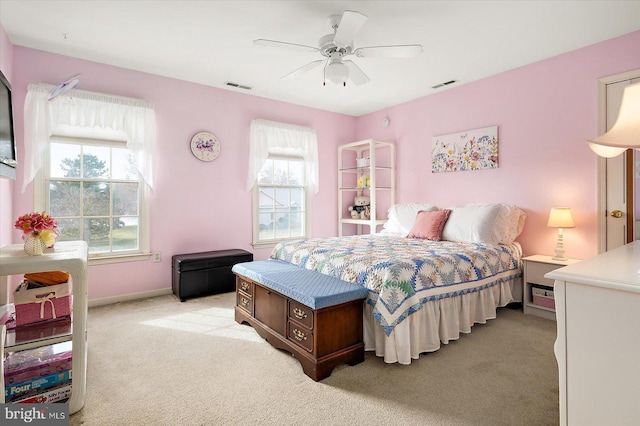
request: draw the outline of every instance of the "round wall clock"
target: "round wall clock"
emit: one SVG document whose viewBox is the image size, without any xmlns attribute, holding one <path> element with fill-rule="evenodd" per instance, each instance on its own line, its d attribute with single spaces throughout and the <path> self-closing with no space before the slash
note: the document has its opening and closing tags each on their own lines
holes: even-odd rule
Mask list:
<svg viewBox="0 0 640 426">
<path fill-rule="evenodd" d="M 191 150 L 195 157 L 203 161 L 211 161 L 217 158 L 220 153 L 220 142 L 215 135 L 209 132 L 199 132 L 192 137 L 191 144 Z"/>
</svg>

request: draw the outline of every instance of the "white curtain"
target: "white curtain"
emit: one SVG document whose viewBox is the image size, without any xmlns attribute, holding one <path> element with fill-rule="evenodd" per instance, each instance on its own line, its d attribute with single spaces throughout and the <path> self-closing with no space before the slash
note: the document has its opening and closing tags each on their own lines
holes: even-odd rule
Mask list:
<svg viewBox="0 0 640 426">
<path fill-rule="evenodd" d="M 99 130 L 117 132 L 124 135 L 127 147 L 137 160 L 137 168 L 145 183 L 152 189 L 153 175 L 152 169 L 156 127 L 155 114 L 152 105 L 143 100 L 77 90 L 72 90 L 49 101 L 48 96 L 50 91 L 54 86 L 43 84 L 29 84 L 24 109 L 24 139 L 25 147 L 24 176 L 22 192 L 35 177 L 38 171 L 42 167 L 50 136 L 61 128 L 71 128 L 87 130 Z"/>
<path fill-rule="evenodd" d="M 310 128 L 260 119 L 256 119 L 251 122 L 248 185 L 249 191 L 253 188 L 260 171 L 270 154 L 280 154 L 296 156 L 303 158 L 305 164 L 307 188 L 317 193 L 319 189 L 318 159 L 317 136 L 315 131 Z"/>
</svg>

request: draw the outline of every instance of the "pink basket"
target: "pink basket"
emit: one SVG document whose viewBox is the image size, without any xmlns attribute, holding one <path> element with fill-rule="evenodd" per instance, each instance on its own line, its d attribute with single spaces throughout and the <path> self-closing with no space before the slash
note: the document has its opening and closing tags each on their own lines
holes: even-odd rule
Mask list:
<svg viewBox="0 0 640 426">
<path fill-rule="evenodd" d="M 18 289 L 14 294 L 14 298 L 16 314 L 16 326 L 18 326 L 67 317 L 71 315 L 71 308 L 70 285 L 68 282 L 62 284 L 24 290 Z"/>
<path fill-rule="evenodd" d="M 555 302 L 553 292 L 552 290 L 543 289 L 543 288 L 532 287 L 532 292 L 533 304 L 551 309 L 555 309 Z"/>
</svg>

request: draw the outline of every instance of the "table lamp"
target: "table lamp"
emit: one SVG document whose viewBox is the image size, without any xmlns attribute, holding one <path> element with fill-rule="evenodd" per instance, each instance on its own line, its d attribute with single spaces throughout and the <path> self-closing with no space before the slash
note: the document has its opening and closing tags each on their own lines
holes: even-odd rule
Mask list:
<svg viewBox="0 0 640 426">
<path fill-rule="evenodd" d="M 555 256 L 551 259 L 556 260 L 564 261 L 568 259 L 564 256 L 563 229 L 566 228 L 573 228 L 575 225 L 571 213 L 570 208 L 564 207 L 557 207 L 551 209 L 547 225 L 549 227 L 558 228 L 558 232 L 555 252 Z"/>
</svg>

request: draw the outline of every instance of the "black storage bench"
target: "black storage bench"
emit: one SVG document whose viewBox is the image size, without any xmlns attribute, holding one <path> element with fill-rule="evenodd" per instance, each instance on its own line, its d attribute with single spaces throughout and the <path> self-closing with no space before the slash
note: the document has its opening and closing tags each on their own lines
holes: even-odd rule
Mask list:
<svg viewBox="0 0 640 426">
<path fill-rule="evenodd" d="M 253 261 L 253 254 L 241 249 L 223 250 L 186 254 L 172 255 L 172 289 L 174 294 L 183 302 L 188 298 L 228 292 L 235 292 L 235 276 L 230 269 L 237 263 Z"/>
</svg>

